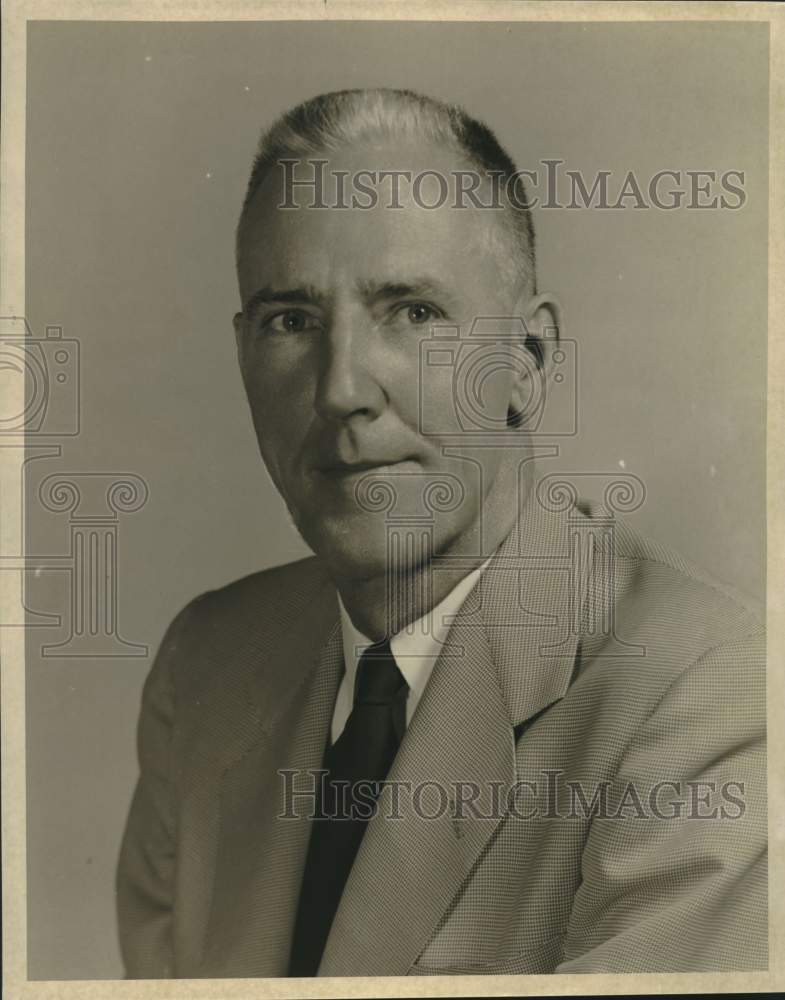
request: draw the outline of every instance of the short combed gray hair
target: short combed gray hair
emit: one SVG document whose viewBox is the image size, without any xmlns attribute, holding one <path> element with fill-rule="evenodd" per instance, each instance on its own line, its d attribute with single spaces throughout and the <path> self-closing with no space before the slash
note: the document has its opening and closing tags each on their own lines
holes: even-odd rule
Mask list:
<svg viewBox="0 0 785 1000">
<path fill-rule="evenodd" d="M 326 152 L 337 151 L 366 141 L 411 138 L 449 146 L 474 169 L 499 178 L 499 190 L 506 192 L 510 184 L 515 199 L 504 198 L 502 215 L 510 230 L 521 258 L 523 274 L 529 281 L 532 292 L 536 291 L 535 256 L 535 235 L 525 187 L 513 161 L 487 126 L 468 115 L 460 106 L 446 103 L 410 90 L 375 88 L 337 91 L 316 96 L 285 112 L 261 136 L 246 192 L 237 229 L 238 246 L 247 209 L 270 169 L 281 160 L 313 157 Z"/>
</svg>

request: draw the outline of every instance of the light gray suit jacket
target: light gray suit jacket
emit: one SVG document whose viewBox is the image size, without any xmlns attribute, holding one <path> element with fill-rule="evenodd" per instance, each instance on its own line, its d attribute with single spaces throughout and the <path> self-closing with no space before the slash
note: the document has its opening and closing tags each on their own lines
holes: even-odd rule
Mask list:
<svg viewBox="0 0 785 1000">
<path fill-rule="evenodd" d="M 742 600 L 596 506 L 559 512 L 530 503 L 456 618 L 388 777 L 399 789 L 392 819 L 384 794 L 363 840 L 326 944 L 319 975 L 678 971 L 758 969 L 767 967 L 764 640 L 761 620 Z M 298 818 L 282 818 L 283 771 L 297 771 L 296 787 L 309 787 L 307 771 L 320 766 L 343 664 L 337 595 L 317 558 L 252 575 L 191 602 L 170 625 L 144 689 L 138 742 L 141 771 L 122 844 L 117 884 L 121 946 L 131 978 L 285 976 L 310 826 L 305 798 Z"/>
</svg>

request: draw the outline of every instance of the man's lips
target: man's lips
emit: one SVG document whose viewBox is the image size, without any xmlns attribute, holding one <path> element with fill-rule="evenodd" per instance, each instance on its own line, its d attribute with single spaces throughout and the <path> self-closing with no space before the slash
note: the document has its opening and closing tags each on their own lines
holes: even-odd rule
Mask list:
<svg viewBox="0 0 785 1000">
<path fill-rule="evenodd" d="M 402 465 L 411 464 L 414 460 L 410 455 L 402 458 L 388 458 L 370 459 L 354 462 L 345 462 L 338 460 L 317 467 L 317 471 L 326 476 L 338 478 L 375 471 L 382 473 Z"/>
</svg>

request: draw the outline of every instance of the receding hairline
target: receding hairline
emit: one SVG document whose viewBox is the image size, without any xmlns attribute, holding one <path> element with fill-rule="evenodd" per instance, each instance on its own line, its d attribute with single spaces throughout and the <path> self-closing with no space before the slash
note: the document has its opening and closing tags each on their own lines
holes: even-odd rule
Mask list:
<svg viewBox="0 0 785 1000">
<path fill-rule="evenodd" d="M 529 209 L 519 207 L 527 203 L 525 189 L 514 162 L 488 126 L 468 114 L 463 108 L 414 91 L 383 88 L 366 88 L 321 94 L 299 104 L 280 115 L 261 135 L 237 225 L 235 247 L 238 264 L 248 208 L 272 169 L 284 159 L 329 158 L 330 154 L 386 139 L 409 137 L 452 149 L 463 165 L 484 172 L 489 179 L 492 174 L 512 177 L 519 195 L 514 206 L 508 197 L 502 208 L 493 211 L 512 246 L 511 256 L 524 266 L 515 270 L 536 292 L 536 262 L 534 230 Z"/>
</svg>

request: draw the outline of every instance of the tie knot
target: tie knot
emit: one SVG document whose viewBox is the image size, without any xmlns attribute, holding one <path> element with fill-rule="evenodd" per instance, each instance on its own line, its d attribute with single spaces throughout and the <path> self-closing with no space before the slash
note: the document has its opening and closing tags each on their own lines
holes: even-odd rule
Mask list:
<svg viewBox="0 0 785 1000">
<path fill-rule="evenodd" d="M 389 704 L 408 693 L 408 685 L 399 668 L 391 651 L 389 640 L 384 640 L 367 648 L 360 657 L 355 684 L 354 704 Z"/>
</svg>

